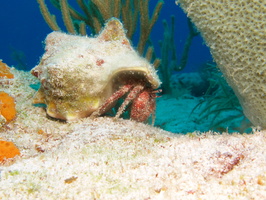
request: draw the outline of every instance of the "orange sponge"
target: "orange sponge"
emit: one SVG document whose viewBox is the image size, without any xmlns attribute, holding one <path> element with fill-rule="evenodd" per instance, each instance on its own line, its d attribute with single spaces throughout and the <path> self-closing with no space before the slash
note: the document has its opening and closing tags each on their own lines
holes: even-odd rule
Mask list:
<svg viewBox="0 0 266 200">
<path fill-rule="evenodd" d="M 12 158 L 16 156 L 16 155 L 20 155 L 20 153 L 19 149 L 15 146 L 13 142 L 4 141 L 0 141 L 0 162 L 2 162 L 9 158 Z"/>
<path fill-rule="evenodd" d="M 10 72 L 10 68 L 4 63 L 0 60 L 0 78 L 4 78 L 5 77 L 9 79 L 15 78 L 14 77 L 14 75 Z"/>
<path fill-rule="evenodd" d="M 4 92 L 0 92 L 0 115 L 2 115 L 6 120 L 8 122 L 14 119 L 16 115 L 15 103 L 13 98 L 6 93 Z"/>
</svg>

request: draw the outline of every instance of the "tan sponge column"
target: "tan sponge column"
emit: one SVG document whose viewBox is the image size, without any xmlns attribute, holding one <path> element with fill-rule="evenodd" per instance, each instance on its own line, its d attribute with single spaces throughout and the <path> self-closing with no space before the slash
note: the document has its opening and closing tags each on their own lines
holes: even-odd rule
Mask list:
<svg viewBox="0 0 266 200">
<path fill-rule="evenodd" d="M 198 29 L 201 33 L 206 43 L 210 48 L 213 57 L 219 67 L 240 101 L 245 114 L 254 125 L 266 128 L 266 0 L 180 0 L 175 2 L 179 4 L 195 24 Z"/>
</svg>

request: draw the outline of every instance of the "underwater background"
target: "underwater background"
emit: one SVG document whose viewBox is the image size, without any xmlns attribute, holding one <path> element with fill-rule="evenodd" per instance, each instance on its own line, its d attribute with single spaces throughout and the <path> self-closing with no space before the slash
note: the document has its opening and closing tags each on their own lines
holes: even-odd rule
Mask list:
<svg viewBox="0 0 266 200">
<path fill-rule="evenodd" d="M 155 125 L 165 130 L 177 133 L 186 133 L 196 131 L 206 131 L 210 130 L 219 131 L 233 131 L 244 132 L 248 128 L 250 124 L 244 116 L 240 105 L 232 90 L 223 79 L 221 73 L 217 69 L 208 48 L 199 34 L 192 38 L 186 65 L 182 71 L 169 70 L 171 74 L 169 78 L 170 79 L 171 95 L 163 90 L 162 97 L 157 99 L 156 121 Z M 44 52 L 44 40 L 48 34 L 52 31 L 48 26 L 42 16 L 37 1 L 19 1 L 12 0 L 8 1 L 3 1 L 0 8 L 0 17 L 2 29 L 1 33 L 0 58 L 9 65 L 21 70 L 29 71 L 38 64 L 40 59 Z M 165 19 L 170 29 L 172 16 L 174 16 L 174 45 L 176 52 L 176 62 L 180 62 L 184 48 L 186 40 L 189 34 L 188 20 L 185 14 L 180 7 L 176 5 L 174 0 L 165 0 L 158 20 L 153 27 L 150 37 L 153 46 L 157 57 L 162 58 L 160 42 L 164 39 L 164 29 L 163 22 Z M 55 15 L 59 26 L 67 33 L 62 18 L 60 10 L 56 9 L 49 0 L 45 1 L 50 12 Z M 157 0 L 149 0 L 150 17 L 158 1 Z M 76 9 L 79 9 L 76 0 L 68 0 L 68 3 Z M 137 37 L 133 37 L 133 46 L 137 45 Z M 159 73 L 166 69 L 159 66 Z M 87 33 L 90 34 L 88 28 Z"/>
<path fill-rule="evenodd" d="M 41 15 L 37 1 L 19 1 L 11 0 L 1 2 L 0 13 L 0 21 L 2 29 L 1 33 L 1 40 L 0 51 L 1 59 L 10 66 L 14 66 L 21 69 L 28 70 L 32 69 L 36 65 L 38 64 L 40 58 L 44 52 L 44 47 L 43 42 L 47 34 L 53 31 L 48 26 Z M 180 58 L 188 32 L 187 18 L 179 6 L 176 5 L 174 0 L 166 0 L 161 11 L 159 18 L 154 27 L 151 34 L 151 38 L 155 47 L 156 52 L 160 51 L 159 43 L 158 41 L 163 39 L 163 25 L 162 20 L 166 20 L 170 24 L 170 19 L 173 14 L 175 17 L 175 44 L 177 52 L 177 57 Z M 208 49 L 199 35 L 194 38 L 191 46 L 187 65 L 184 71 L 189 72 L 196 71 L 200 65 L 212 59 Z M 51 13 L 55 14 L 60 27 L 64 27 L 60 11 L 52 6 L 49 0 L 45 1 Z M 158 1 L 156 0 L 150 0 L 150 15 L 152 12 L 154 7 Z M 75 0 L 69 0 L 68 3 L 74 6 L 76 2 Z"/>
</svg>

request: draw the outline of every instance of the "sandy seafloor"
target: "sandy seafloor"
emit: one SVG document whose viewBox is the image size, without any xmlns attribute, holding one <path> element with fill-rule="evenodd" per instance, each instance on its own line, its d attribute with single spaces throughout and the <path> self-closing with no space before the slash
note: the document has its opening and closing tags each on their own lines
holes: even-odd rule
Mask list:
<svg viewBox="0 0 266 200">
<path fill-rule="evenodd" d="M 186 98 L 176 99 L 164 96 L 158 100 L 156 126 L 189 134 L 174 134 L 153 126 L 122 119 L 115 121 L 109 117 L 101 117 L 94 119 L 87 118 L 68 123 L 48 119 L 43 108 L 32 106 L 31 101 L 35 91 L 28 85 L 38 83 L 36 79 L 26 72 L 19 72 L 13 69 L 16 78 L 8 84 L 4 84 L 2 89 L 10 94 L 16 99 L 17 117 L 15 121 L 0 129 L 0 137 L 5 140 L 13 141 L 21 151 L 21 155 L 8 163 L 0 166 L 0 199 L 113 199 L 243 199 L 266 199 L 266 132 L 261 130 L 254 130 L 253 134 L 237 134 L 191 131 L 203 129 L 206 124 L 195 124 L 192 116 L 188 116 L 198 100 L 194 98 Z"/>
</svg>

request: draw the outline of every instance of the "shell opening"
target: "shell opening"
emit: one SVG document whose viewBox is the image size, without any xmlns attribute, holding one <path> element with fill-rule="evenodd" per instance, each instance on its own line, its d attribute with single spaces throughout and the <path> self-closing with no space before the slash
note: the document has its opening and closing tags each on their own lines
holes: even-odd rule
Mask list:
<svg viewBox="0 0 266 200">
<path fill-rule="evenodd" d="M 120 87 L 121 85 L 132 84 L 139 84 L 143 85 L 147 88 L 151 88 L 156 89 L 152 82 L 150 81 L 151 77 L 146 73 L 140 70 L 138 71 L 134 70 L 131 70 L 127 71 L 120 71 L 115 74 L 112 78 L 113 78 L 113 83 L 114 87 Z"/>
</svg>

